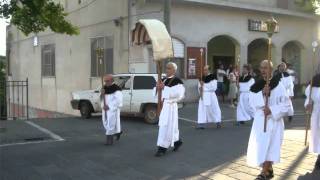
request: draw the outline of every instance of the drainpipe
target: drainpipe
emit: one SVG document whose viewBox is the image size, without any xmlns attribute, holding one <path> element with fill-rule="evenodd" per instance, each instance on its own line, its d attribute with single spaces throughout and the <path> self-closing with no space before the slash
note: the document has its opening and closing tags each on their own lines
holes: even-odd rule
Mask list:
<svg viewBox="0 0 320 180">
<path fill-rule="evenodd" d="M 170 35 L 171 33 L 171 28 L 170 24 L 171 20 L 171 10 L 172 0 L 164 0 L 164 23 L 166 26 L 169 33 Z"/>
<path fill-rule="evenodd" d="M 131 38 L 131 20 L 132 20 L 131 16 L 132 12 L 131 13 L 132 0 L 128 0 L 128 5 L 127 3 L 128 9 L 127 8 L 128 20 L 128 25 L 127 23 L 128 27 L 128 72 L 130 72 L 130 54 L 131 40 L 130 36 Z"/>
</svg>

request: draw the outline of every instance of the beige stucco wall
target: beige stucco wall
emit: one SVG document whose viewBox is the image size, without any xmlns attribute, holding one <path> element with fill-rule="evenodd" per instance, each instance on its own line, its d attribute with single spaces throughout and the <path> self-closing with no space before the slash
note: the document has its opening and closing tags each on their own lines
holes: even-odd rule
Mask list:
<svg viewBox="0 0 320 180">
<path fill-rule="evenodd" d="M 247 3 L 257 5 L 263 6 L 276 7 L 277 5 L 277 0 L 253 0 L 255 1 L 251 0 L 228 0 L 232 2 L 243 3 Z"/>
<path fill-rule="evenodd" d="M 28 77 L 30 85 L 29 88 L 29 104 L 32 107 L 71 114 L 78 114 L 78 111 L 72 110 L 70 103 L 72 91 L 96 88 L 100 85 L 100 78 L 90 78 L 91 66 L 91 60 L 90 39 L 96 37 L 111 36 L 114 40 L 114 73 L 128 72 L 128 46 L 127 19 L 124 18 L 121 26 L 115 26 L 113 20 L 121 16 L 126 18 L 127 8 L 127 4 L 126 0 L 119 0 L 115 1 L 111 0 L 105 1 L 98 1 L 87 7 L 76 11 L 75 9 L 77 4 L 68 4 L 70 9 L 74 12 L 67 16 L 69 20 L 80 28 L 80 34 L 76 36 L 59 35 L 48 31 L 38 34 L 39 46 L 33 47 L 33 35 L 27 37 L 16 31 L 14 27 L 10 28 L 13 35 L 11 54 L 11 70 L 12 74 L 11 78 L 15 80 L 23 80 Z M 51 44 L 55 44 L 55 59 L 56 77 L 41 77 L 41 46 L 47 44 Z"/>
</svg>

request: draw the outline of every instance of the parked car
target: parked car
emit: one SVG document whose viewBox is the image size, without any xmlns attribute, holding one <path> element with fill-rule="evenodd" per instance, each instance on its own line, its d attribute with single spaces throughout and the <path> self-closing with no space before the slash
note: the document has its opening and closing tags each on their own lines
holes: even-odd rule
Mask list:
<svg viewBox="0 0 320 180">
<path fill-rule="evenodd" d="M 121 109 L 121 115 L 131 115 L 135 116 L 144 117 L 145 122 L 150 124 L 154 124 L 158 122 L 158 119 L 156 115 L 157 111 L 157 99 L 153 95 L 153 89 L 156 85 L 157 79 L 157 74 L 118 74 L 114 76 L 114 82 L 122 88 L 123 98 L 123 106 Z M 101 87 L 96 88 L 98 89 L 92 90 L 72 92 L 72 97 L 71 104 L 74 109 L 80 110 L 81 116 L 84 118 L 90 118 L 92 113 L 97 113 L 101 112 L 100 99 L 100 91 Z M 181 107 L 182 103 L 178 105 Z"/>
</svg>

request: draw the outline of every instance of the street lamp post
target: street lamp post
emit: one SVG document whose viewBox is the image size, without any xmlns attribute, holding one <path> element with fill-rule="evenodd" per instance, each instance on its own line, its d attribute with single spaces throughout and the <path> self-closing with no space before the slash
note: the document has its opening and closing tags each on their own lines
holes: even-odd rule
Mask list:
<svg viewBox="0 0 320 180">
<path fill-rule="evenodd" d="M 104 49 L 102 48 L 97 48 L 96 51 L 96 53 L 100 69 L 101 80 L 101 84 L 103 87 L 103 82 L 104 70 L 103 63 L 104 65 L 103 61 L 103 57 Z"/>
<path fill-rule="evenodd" d="M 96 53 L 99 64 L 101 76 L 101 89 L 105 88 L 103 87 L 104 85 L 103 79 L 104 73 L 104 68 L 103 57 L 104 49 L 102 48 L 97 48 L 96 51 Z M 101 99 L 103 102 L 105 108 L 106 105 L 105 98 L 105 94 L 102 95 L 101 93 Z"/>
<path fill-rule="evenodd" d="M 201 87 L 200 94 L 200 98 L 203 99 L 203 80 L 204 82 L 203 75 L 203 67 L 204 69 L 203 64 L 203 53 L 204 51 L 202 47 L 200 50 L 200 77 L 199 79 Z"/>
<path fill-rule="evenodd" d="M 273 18 L 268 19 L 266 23 L 267 25 L 268 44 L 268 61 L 269 71 L 268 69 L 267 75 L 266 86 L 269 87 L 271 74 L 270 69 L 271 71 L 271 65 L 272 51 L 271 53 L 272 45 L 272 37 L 275 31 L 278 24 L 276 20 L 272 17 Z M 267 117 L 265 114 L 264 123 L 264 132 L 266 132 L 267 126 Z M 264 95 L 266 96 L 265 106 L 267 107 L 268 106 L 269 98 L 269 94 Z"/>
</svg>

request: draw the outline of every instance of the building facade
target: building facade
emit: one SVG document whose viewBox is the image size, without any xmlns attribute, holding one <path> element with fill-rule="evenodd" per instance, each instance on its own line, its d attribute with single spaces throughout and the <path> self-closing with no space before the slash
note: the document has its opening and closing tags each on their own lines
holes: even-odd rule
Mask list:
<svg viewBox="0 0 320 180">
<path fill-rule="evenodd" d="M 156 69 L 152 57 L 152 50 L 150 46 L 137 47 L 130 44 L 130 33 L 139 19 L 152 18 L 163 20 L 164 13 L 162 0 L 78 0 L 59 0 L 69 14 L 68 19 L 80 28 L 80 36 L 70 36 L 55 34 L 49 31 L 26 37 L 13 26 L 7 29 L 9 64 L 8 74 L 10 79 L 17 80 L 29 78 L 30 87 L 29 100 L 31 108 L 40 109 L 68 114 L 79 114 L 70 108 L 71 91 L 97 88 L 100 83 L 100 76 L 102 71 L 107 73 L 155 73 Z M 188 101 L 193 101 L 197 99 L 196 80 L 200 67 L 200 48 L 204 49 L 206 63 L 210 65 L 213 71 L 218 64 L 228 65 L 237 63 L 239 58 L 241 64 L 250 63 L 256 68 L 260 61 L 267 58 L 267 36 L 265 30 L 265 22 L 271 15 L 277 19 L 279 26 L 273 37 L 272 50 L 272 59 L 275 64 L 279 64 L 282 58 L 289 62 L 297 73 L 297 83 L 306 83 L 310 78 L 312 71 L 312 50 L 311 43 L 319 38 L 319 25 L 317 16 L 301 12 L 292 0 L 261 0 L 257 1 L 245 0 L 173 0 L 170 15 L 171 22 L 170 26 L 174 49 L 174 60 L 179 66 L 179 76 L 184 79 L 187 87 Z M 97 50 L 101 47 L 103 51 L 104 69 L 102 70 L 97 57 Z"/>
</svg>

